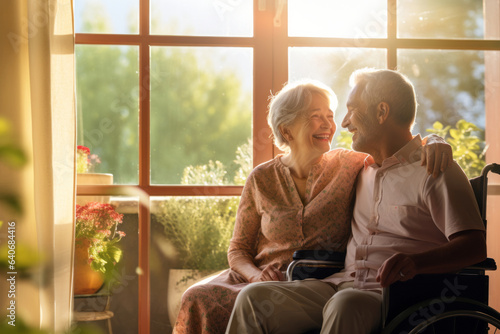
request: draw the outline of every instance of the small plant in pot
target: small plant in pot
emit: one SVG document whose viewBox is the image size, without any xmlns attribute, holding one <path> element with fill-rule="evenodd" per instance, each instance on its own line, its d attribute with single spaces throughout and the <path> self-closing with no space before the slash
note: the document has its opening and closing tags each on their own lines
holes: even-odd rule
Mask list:
<svg viewBox="0 0 500 334">
<path fill-rule="evenodd" d="M 236 214 L 240 199 L 235 196 L 188 196 L 184 197 L 171 197 L 164 200 L 160 203 L 154 213 L 154 221 L 162 227 L 163 232 L 162 236 L 156 235 L 157 242 L 168 257 L 173 260 L 169 273 L 167 301 L 170 324 L 174 324 L 180 308 L 180 301 L 183 293 L 189 286 L 207 278 L 207 276 L 229 268 L 227 256 L 227 252 L 233 231 Z M 236 153 L 235 164 L 240 167 L 236 170 L 232 183 L 228 180 L 226 167 L 219 161 L 210 161 L 204 165 L 185 167 L 181 184 L 186 185 L 208 185 L 243 184 L 252 167 L 252 145 L 248 143 L 239 147 Z"/>
<path fill-rule="evenodd" d="M 188 287 L 214 273 L 228 268 L 227 252 L 234 225 L 234 218 L 238 206 L 239 198 L 235 197 L 173 197 L 162 202 L 156 215 L 157 222 L 163 226 L 163 234 L 162 243 L 169 244 L 174 254 L 175 261 L 174 268 L 169 270 L 167 302 L 170 324 L 174 323 L 180 308 L 181 296 Z M 213 172 L 213 167 L 217 165 L 209 163 L 209 172 Z"/>
<path fill-rule="evenodd" d="M 125 236 L 125 232 L 117 230 L 123 219 L 123 215 L 116 212 L 114 208 L 109 204 L 97 202 L 91 202 L 84 205 L 76 205 L 75 255 L 74 290 L 76 294 L 88 294 L 96 292 L 101 287 L 105 280 L 108 283 L 112 283 L 111 279 L 116 265 L 122 258 L 122 251 L 116 244 Z"/>
<path fill-rule="evenodd" d="M 183 269 L 194 269 L 206 272 L 215 272 L 228 268 L 227 253 L 234 226 L 236 213 L 239 203 L 239 197 L 211 196 L 202 196 L 198 197 L 172 197 L 162 202 L 155 213 L 156 221 L 163 226 L 164 240 L 175 248 L 176 268 Z M 209 161 L 206 165 L 189 166 L 184 169 L 181 184 L 186 185 L 210 185 L 245 184 L 246 176 L 252 171 L 252 146 L 250 141 L 237 148 L 235 163 L 238 167 L 232 181 L 228 180 L 226 167 L 219 161 Z"/>
<path fill-rule="evenodd" d="M 79 145 L 77 148 L 77 173 L 89 173 L 93 172 L 97 165 L 101 162 L 99 158 L 96 154 L 91 154 L 89 148 L 85 146 Z"/>
</svg>

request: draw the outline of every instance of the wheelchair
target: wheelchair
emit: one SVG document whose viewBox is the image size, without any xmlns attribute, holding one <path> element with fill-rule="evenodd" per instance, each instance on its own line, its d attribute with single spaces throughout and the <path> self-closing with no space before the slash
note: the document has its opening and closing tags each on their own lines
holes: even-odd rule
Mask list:
<svg viewBox="0 0 500 334">
<path fill-rule="evenodd" d="M 449 274 L 428 274 L 418 275 L 412 279 L 404 282 L 395 282 L 389 287 L 383 289 L 383 314 L 381 334 L 452 333 L 468 334 L 473 333 L 500 333 L 500 313 L 488 306 L 489 278 L 485 273 L 491 270 L 496 270 L 497 266 L 494 259 L 489 258 L 482 262 L 464 269 L 457 273 Z M 292 262 L 287 268 L 287 277 L 289 281 L 308 278 L 316 278 L 320 279 L 342 270 L 346 253 L 331 252 L 320 250 L 299 250 L 294 253 Z M 483 168 L 481 176 L 469 180 L 473 189 L 483 221 L 486 227 L 486 202 L 487 198 L 488 172 L 500 173 L 500 164 L 489 164 Z"/>
</svg>

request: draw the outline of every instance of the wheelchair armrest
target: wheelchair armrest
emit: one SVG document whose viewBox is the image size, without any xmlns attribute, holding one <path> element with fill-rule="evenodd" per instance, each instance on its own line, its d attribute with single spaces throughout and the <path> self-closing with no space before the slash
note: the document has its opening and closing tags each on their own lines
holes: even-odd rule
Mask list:
<svg viewBox="0 0 500 334">
<path fill-rule="evenodd" d="M 346 254 L 345 252 L 339 252 L 324 250 L 296 250 L 293 255 L 293 260 L 318 260 L 323 261 L 340 262 L 344 262 Z"/>
<path fill-rule="evenodd" d="M 314 278 L 323 278 L 341 270 L 344 266 L 345 256 L 345 252 L 336 252 L 324 250 L 299 250 L 293 253 L 293 260 L 288 267 L 286 275 L 289 282 L 295 279 Z"/>
<path fill-rule="evenodd" d="M 460 273 L 468 273 L 473 274 L 484 275 L 486 270 L 487 271 L 493 271 L 497 269 L 497 266 L 495 260 L 491 258 L 490 258 L 485 259 L 485 260 L 473 265 L 467 267 L 461 270 L 460 269 Z"/>
</svg>

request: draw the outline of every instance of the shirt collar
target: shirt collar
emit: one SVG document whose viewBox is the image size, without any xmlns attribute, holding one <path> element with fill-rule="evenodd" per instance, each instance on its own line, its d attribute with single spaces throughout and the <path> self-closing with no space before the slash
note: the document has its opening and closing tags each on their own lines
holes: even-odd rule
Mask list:
<svg viewBox="0 0 500 334">
<path fill-rule="evenodd" d="M 418 134 L 413 137 L 414 138 L 410 141 L 392 156 L 384 160 L 382 164 L 381 168 L 386 168 L 391 166 L 397 163 L 405 164 L 412 163 L 421 159 L 420 150 L 419 150 L 422 146 L 422 140 L 420 134 Z M 374 159 L 370 155 L 365 158 L 364 163 L 364 169 L 369 167 L 378 168 L 378 165 L 376 165 Z"/>
<path fill-rule="evenodd" d="M 369 155 L 365 158 L 364 163 L 364 168 L 365 170 L 369 167 L 374 165 L 378 167 L 375 163 L 375 162 L 372 156 L 370 155 Z"/>
<path fill-rule="evenodd" d="M 420 134 L 418 134 L 413 137 L 414 138 L 394 154 L 394 157 L 402 164 L 414 163 L 421 160 L 420 150 L 419 150 L 422 146 L 422 140 Z"/>
</svg>

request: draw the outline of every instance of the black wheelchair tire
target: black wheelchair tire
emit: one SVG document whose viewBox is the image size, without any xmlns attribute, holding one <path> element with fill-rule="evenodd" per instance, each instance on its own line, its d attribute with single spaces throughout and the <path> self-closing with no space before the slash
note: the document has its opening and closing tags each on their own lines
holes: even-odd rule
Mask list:
<svg viewBox="0 0 500 334">
<path fill-rule="evenodd" d="M 424 308 L 429 306 L 434 300 L 428 300 L 414 305 L 401 313 L 396 317 L 382 330 L 382 334 L 414 334 L 421 333 L 443 321 L 451 321 L 456 322 L 457 319 L 473 319 L 477 322 L 476 326 L 484 328 L 494 326 L 500 334 L 500 313 L 485 304 L 472 300 L 464 298 L 457 298 L 457 300 L 447 306 L 444 311 L 422 321 L 410 328 L 409 320 L 411 316 L 415 314 Z M 465 329 L 461 328 L 456 329 L 446 327 L 446 334 L 450 333 L 463 333 Z M 484 330 L 476 333 L 492 333 Z M 467 333 L 475 333 L 466 330 Z M 436 333 L 443 333 L 441 330 Z"/>
</svg>

